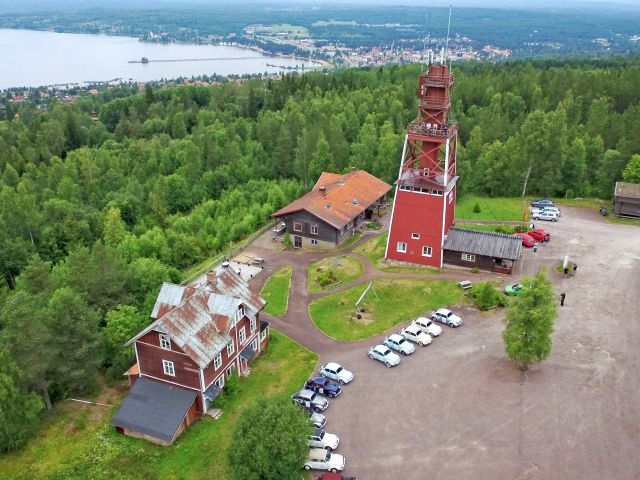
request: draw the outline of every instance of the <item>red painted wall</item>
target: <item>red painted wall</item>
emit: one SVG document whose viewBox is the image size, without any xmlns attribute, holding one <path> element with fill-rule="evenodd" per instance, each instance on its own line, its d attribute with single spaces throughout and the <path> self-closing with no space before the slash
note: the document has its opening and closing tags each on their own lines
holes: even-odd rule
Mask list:
<svg viewBox="0 0 640 480">
<path fill-rule="evenodd" d="M 398 190 L 395 199 L 387 254 L 387 258 L 395 260 L 410 262 L 440 268 L 442 237 L 443 212 L 445 197 L 418 193 L 409 191 Z M 407 242 L 407 253 L 397 252 L 397 242 Z M 424 245 L 432 247 L 432 257 L 422 256 L 422 249 Z M 420 233 L 420 238 L 416 240 L 411 238 L 411 233 Z"/>
<path fill-rule="evenodd" d="M 158 332 L 150 332 L 136 341 L 136 346 L 141 374 L 181 385 L 195 388 L 200 390 L 200 384 L 199 367 L 188 356 L 183 353 L 176 351 L 177 347 L 172 344 L 172 350 L 166 350 L 159 347 L 150 342 L 145 342 L 145 340 L 150 340 L 152 336 L 158 337 Z M 164 374 L 162 360 L 172 361 L 174 364 L 175 376 L 172 376 Z"/>
</svg>

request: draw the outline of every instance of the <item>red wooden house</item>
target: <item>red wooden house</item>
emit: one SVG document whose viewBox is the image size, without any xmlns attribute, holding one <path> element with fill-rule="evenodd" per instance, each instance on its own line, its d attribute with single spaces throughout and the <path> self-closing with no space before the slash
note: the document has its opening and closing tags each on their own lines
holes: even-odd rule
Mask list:
<svg viewBox="0 0 640 480">
<path fill-rule="evenodd" d="M 209 272 L 201 283 L 187 286 L 164 283 L 159 294 L 151 315 L 154 321 L 125 344 L 134 346 L 138 363 L 127 372 L 132 388 L 111 422 L 119 432 L 147 439 L 156 443 L 169 444 L 189 425 L 206 413 L 214 399 L 219 395 L 228 377 L 236 372 L 242 374 L 247 372 L 250 360 L 264 349 L 268 341 L 268 322 L 260 321 L 260 313 L 266 302 L 260 297 L 249 290 L 248 284 L 229 268 L 218 272 Z"/>
</svg>

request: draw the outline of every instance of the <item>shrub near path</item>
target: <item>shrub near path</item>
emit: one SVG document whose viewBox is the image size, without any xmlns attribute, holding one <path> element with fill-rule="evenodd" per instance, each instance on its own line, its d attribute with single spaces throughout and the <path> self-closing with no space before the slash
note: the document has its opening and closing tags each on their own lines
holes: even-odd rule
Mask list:
<svg viewBox="0 0 640 480">
<path fill-rule="evenodd" d="M 312 302 L 309 307 L 310 318 L 320 330 L 329 336 L 339 340 L 359 340 L 381 333 L 401 323 L 410 321 L 420 315 L 442 306 L 459 304 L 466 301 L 462 292 L 453 281 L 433 281 L 417 279 L 383 279 L 374 281 L 373 286 L 374 292 L 370 291 L 360 307 L 366 309 L 359 320 L 354 314 L 355 303 L 367 287 L 368 283 L 361 284 L 345 291 L 323 297 Z"/>
<path fill-rule="evenodd" d="M 323 259 L 311 264 L 308 269 L 308 275 L 307 288 L 310 293 L 320 293 L 331 290 L 348 283 L 360 277 L 364 271 L 364 266 L 360 260 L 353 256 L 336 256 Z M 336 280 L 325 286 L 323 285 L 325 277 L 327 281 Z"/>
</svg>

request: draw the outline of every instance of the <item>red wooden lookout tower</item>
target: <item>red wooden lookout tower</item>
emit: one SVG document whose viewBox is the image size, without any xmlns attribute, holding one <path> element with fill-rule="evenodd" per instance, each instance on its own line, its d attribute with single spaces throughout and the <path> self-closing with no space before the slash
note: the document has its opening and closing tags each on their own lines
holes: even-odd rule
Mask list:
<svg viewBox="0 0 640 480">
<path fill-rule="evenodd" d="M 408 125 L 396 188 L 385 258 L 426 265 L 441 268 L 445 237 L 454 220 L 456 193 L 456 162 L 457 124 L 450 121 L 451 102 L 450 89 L 455 81 L 444 60 L 439 64 L 430 64 L 427 73 L 420 75 L 418 95 L 420 100 L 418 118 Z"/>
</svg>

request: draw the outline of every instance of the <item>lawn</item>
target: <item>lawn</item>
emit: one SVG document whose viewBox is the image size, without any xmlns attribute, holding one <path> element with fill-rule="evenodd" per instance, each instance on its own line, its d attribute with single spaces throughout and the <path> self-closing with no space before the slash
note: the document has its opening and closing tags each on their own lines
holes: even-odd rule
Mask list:
<svg viewBox="0 0 640 480">
<path fill-rule="evenodd" d="M 157 446 L 144 441 L 116 434 L 109 422 L 115 409 L 84 406 L 67 402 L 60 403 L 47 416 L 40 434 L 20 452 L 0 456 L 0 478 L 9 480 L 18 478 L 49 479 L 195 479 L 228 478 L 226 457 L 232 429 L 239 416 L 248 405 L 265 395 L 295 392 L 308 377 L 317 362 L 317 356 L 283 335 L 272 330 L 268 352 L 257 358 L 251 365 L 252 375 L 240 380 L 238 392 L 228 403 L 221 418 L 217 421 L 207 417 L 191 427 L 170 447 Z M 111 398 L 112 403 L 118 404 L 122 393 L 118 393 L 116 398 Z"/>
<path fill-rule="evenodd" d="M 385 272 L 398 273 L 416 272 L 417 273 L 436 273 L 440 271 L 434 268 L 419 266 L 403 266 L 390 264 L 386 263 L 384 258 L 388 233 L 375 237 L 363 243 L 354 249 L 353 252 L 358 253 L 366 257 L 370 260 L 374 267 Z"/>
<path fill-rule="evenodd" d="M 311 293 L 319 293 L 331 290 L 348 283 L 360 277 L 364 271 L 364 266 L 360 260 L 353 256 L 335 256 L 320 260 L 310 265 L 308 269 L 307 289 Z M 322 272 L 326 272 L 329 268 L 335 274 L 336 282 L 323 288 L 318 282 L 318 278 Z"/>
<path fill-rule="evenodd" d="M 361 296 L 368 284 L 359 285 L 343 292 L 323 297 L 312 302 L 309 307 L 310 316 L 317 327 L 329 336 L 341 340 L 355 340 L 367 338 L 387 330 L 400 323 L 407 322 L 434 309 L 447 305 L 454 305 L 466 302 L 463 292 L 454 281 L 440 281 L 409 279 L 384 279 L 374 281 L 373 289 L 362 303 L 359 308 L 365 308 L 363 319 L 359 320 L 352 316 L 355 303 Z"/>
<path fill-rule="evenodd" d="M 339 248 L 343 249 L 348 247 L 352 245 L 361 239 L 363 234 L 359 231 L 358 231 L 353 235 L 352 235 L 346 240 L 341 244 Z"/>
<path fill-rule="evenodd" d="M 289 291 L 291 286 L 292 266 L 285 266 L 273 273 L 265 283 L 259 295 L 267 301 L 264 311 L 269 314 L 277 316 L 281 316 L 286 314 L 288 306 Z"/>
<path fill-rule="evenodd" d="M 523 221 L 523 214 L 528 215 L 530 200 L 518 197 L 514 198 L 494 198 L 480 197 L 469 195 L 465 195 L 458 200 L 456 204 L 456 219 L 471 220 L 494 221 Z M 475 214 L 473 210 L 477 203 L 480 208 L 480 212 Z"/>
</svg>

